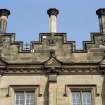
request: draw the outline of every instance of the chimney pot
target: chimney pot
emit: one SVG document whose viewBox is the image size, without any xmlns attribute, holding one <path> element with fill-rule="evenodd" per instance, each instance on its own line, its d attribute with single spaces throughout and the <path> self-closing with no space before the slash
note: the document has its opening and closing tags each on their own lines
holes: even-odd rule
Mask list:
<svg viewBox="0 0 105 105">
<path fill-rule="evenodd" d="M 8 16 L 10 15 L 10 11 L 6 9 L 0 9 L 0 32 L 2 33 L 6 33 L 7 25 Z"/>
<path fill-rule="evenodd" d="M 105 33 L 105 8 L 101 8 L 97 10 L 96 13 L 97 14 L 99 19 L 100 31 L 101 33 Z"/>
<path fill-rule="evenodd" d="M 59 10 L 58 10 L 55 8 L 50 8 L 47 12 L 47 13 L 49 16 L 49 22 L 50 26 L 49 24 L 51 34 L 52 33 L 56 33 L 56 29 L 57 31 L 56 26 L 56 20 L 58 13 L 59 15 Z"/>
<path fill-rule="evenodd" d="M 47 12 L 49 16 L 53 15 L 57 16 L 59 14 L 59 10 L 55 8 L 50 8 Z"/>
<path fill-rule="evenodd" d="M 105 8 L 101 8 L 97 10 L 96 13 L 98 16 L 105 15 Z"/>
<path fill-rule="evenodd" d="M 0 9 L 0 16 L 7 16 L 7 18 L 10 14 L 10 11 L 6 9 Z"/>
</svg>

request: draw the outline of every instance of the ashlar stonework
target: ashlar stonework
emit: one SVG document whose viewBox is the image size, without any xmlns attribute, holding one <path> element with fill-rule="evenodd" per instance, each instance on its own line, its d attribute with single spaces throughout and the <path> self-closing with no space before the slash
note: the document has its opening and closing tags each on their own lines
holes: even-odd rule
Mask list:
<svg viewBox="0 0 105 105">
<path fill-rule="evenodd" d="M 56 18 L 59 13 L 58 9 L 52 8 L 48 10 L 50 22 L 50 33 L 39 33 L 39 41 L 32 41 L 29 46 L 24 48 L 23 42 L 15 40 L 15 33 L 8 33 L 6 32 L 8 16 L 10 15 L 10 11 L 6 9 L 0 9 L 0 105 L 105 105 L 105 9 L 103 8 L 97 10 L 96 13 L 98 16 L 99 20 L 100 32 L 95 32 L 91 33 L 91 41 L 83 41 L 83 50 L 76 50 L 75 41 L 67 41 L 67 33 L 57 33 L 56 26 Z"/>
</svg>

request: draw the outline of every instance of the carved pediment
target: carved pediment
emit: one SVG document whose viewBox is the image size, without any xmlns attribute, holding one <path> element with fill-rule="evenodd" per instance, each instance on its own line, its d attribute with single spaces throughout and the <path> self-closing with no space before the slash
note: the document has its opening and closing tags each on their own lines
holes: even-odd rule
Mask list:
<svg viewBox="0 0 105 105">
<path fill-rule="evenodd" d="M 51 52 L 50 51 L 50 56 L 48 60 L 44 62 L 44 66 L 47 67 L 55 68 L 56 67 L 61 67 L 61 63 L 63 62 L 61 62 L 55 57 L 55 53 Z"/>
<path fill-rule="evenodd" d="M 61 65 L 61 64 L 58 60 L 54 58 L 50 58 L 50 59 L 46 61 L 44 65 L 46 66 L 44 67 L 60 67 Z"/>
</svg>

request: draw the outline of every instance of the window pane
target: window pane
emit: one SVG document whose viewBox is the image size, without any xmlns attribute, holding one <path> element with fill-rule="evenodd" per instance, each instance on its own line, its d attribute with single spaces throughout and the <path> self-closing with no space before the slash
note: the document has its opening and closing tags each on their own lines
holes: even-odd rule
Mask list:
<svg viewBox="0 0 105 105">
<path fill-rule="evenodd" d="M 34 104 L 35 102 L 35 96 L 34 92 L 24 91 L 20 91 L 22 92 L 16 92 L 16 105 L 36 105 Z"/>
<path fill-rule="evenodd" d="M 16 92 L 16 105 L 24 105 L 24 92 Z"/>
<path fill-rule="evenodd" d="M 73 101 L 72 105 L 81 105 L 81 103 L 80 92 L 72 92 L 72 103 Z"/>
<path fill-rule="evenodd" d="M 25 93 L 26 97 L 25 95 L 26 100 L 25 98 L 26 102 L 26 105 L 34 105 L 35 101 L 35 99 L 34 92 L 27 92 Z"/>
<path fill-rule="evenodd" d="M 91 96 L 91 92 L 82 92 L 82 96 L 83 102 L 82 100 L 83 105 L 92 105 L 91 102 L 92 104 Z"/>
</svg>

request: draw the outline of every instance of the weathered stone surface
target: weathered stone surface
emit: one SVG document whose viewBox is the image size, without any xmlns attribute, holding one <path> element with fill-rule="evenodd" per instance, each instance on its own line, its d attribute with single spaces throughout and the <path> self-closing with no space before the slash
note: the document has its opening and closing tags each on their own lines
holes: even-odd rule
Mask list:
<svg viewBox="0 0 105 105">
<path fill-rule="evenodd" d="M 105 34 L 101 32 L 97 32 L 99 33 L 91 33 L 91 41 L 84 41 L 83 44 L 83 50 L 76 50 L 75 43 L 75 41 L 67 41 L 67 38 L 66 33 L 40 33 L 39 36 L 39 41 L 33 41 L 30 43 L 30 47 L 29 49 L 26 45 L 24 49 L 23 42 L 15 40 L 15 34 L 13 33 L 0 33 L 0 105 L 15 105 L 15 91 L 18 89 L 30 89 L 30 88 L 35 90 L 35 104 L 38 105 L 72 105 L 72 99 L 71 88 L 91 88 L 92 92 L 93 105 L 105 105 Z"/>
</svg>

